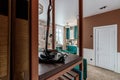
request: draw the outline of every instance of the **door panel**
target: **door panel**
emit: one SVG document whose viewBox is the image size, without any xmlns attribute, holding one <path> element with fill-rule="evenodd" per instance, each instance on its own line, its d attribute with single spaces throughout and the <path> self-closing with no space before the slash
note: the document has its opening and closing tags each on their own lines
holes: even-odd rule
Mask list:
<svg viewBox="0 0 120 80">
<path fill-rule="evenodd" d="M 96 66 L 97 66 L 107 69 L 114 71 L 115 67 L 114 64 L 115 66 L 115 53 L 118 53 L 114 50 L 116 50 L 116 44 L 115 46 L 116 42 L 115 35 L 116 37 L 115 32 L 115 28 L 117 27 L 108 26 L 110 27 L 100 27 L 95 29 L 95 31 L 96 35 L 95 33 L 96 41 L 95 39 L 96 43 L 95 41 L 96 48 L 95 46 L 96 52 Z"/>
</svg>

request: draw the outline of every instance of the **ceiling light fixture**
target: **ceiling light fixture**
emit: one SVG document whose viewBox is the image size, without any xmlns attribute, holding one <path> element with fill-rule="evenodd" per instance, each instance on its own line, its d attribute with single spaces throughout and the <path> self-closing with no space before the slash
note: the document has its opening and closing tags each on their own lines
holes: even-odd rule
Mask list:
<svg viewBox="0 0 120 80">
<path fill-rule="evenodd" d="M 39 14 L 42 14 L 43 12 L 43 5 L 41 4 L 39 4 Z"/>
<path fill-rule="evenodd" d="M 68 21 L 65 26 L 65 28 L 70 28 Z"/>
</svg>

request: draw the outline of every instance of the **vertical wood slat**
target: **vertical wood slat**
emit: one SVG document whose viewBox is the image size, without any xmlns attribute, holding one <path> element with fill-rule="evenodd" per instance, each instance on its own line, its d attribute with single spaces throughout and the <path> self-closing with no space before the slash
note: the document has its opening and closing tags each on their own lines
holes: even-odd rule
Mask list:
<svg viewBox="0 0 120 80">
<path fill-rule="evenodd" d="M 54 33 L 56 33 L 55 20 L 55 0 L 52 0 L 52 8 L 53 6 L 52 11 L 52 49 L 55 49 L 55 44 L 56 34 Z"/>
<path fill-rule="evenodd" d="M 15 59 L 14 61 L 15 49 L 14 51 L 15 45 L 14 46 L 15 40 L 15 31 L 14 33 L 15 29 L 16 22 L 15 24 L 16 14 L 16 0 L 11 0 L 11 4 L 10 5 L 11 8 L 10 11 L 11 9 L 10 14 L 11 18 L 10 16 L 11 20 L 10 23 L 11 21 L 11 26 L 10 24 L 11 28 L 10 39 L 10 50 L 11 48 L 10 53 L 10 80 L 14 80 L 15 67 L 13 66 L 15 66 L 14 63 Z"/>
<path fill-rule="evenodd" d="M 82 57 L 83 57 L 83 0 L 79 0 L 79 20 L 78 25 L 79 23 L 78 27 L 79 25 L 78 29 L 79 27 L 79 36 L 78 34 L 79 41 L 78 39 L 79 43 L 78 46 L 79 44 L 79 56 Z M 82 65 L 81 63 L 80 68 L 82 71 Z"/>
<path fill-rule="evenodd" d="M 9 51 L 8 53 L 8 16 L 0 15 L 0 78 L 5 77 L 7 78 L 8 72 L 8 66 L 7 68 L 8 64 L 7 59 Z"/>
<path fill-rule="evenodd" d="M 16 18 L 16 22 L 15 31 L 14 30 L 15 34 L 15 37 L 14 35 L 15 39 L 15 43 L 14 41 L 15 49 L 14 47 L 15 51 L 14 58 L 15 59 L 14 64 L 15 71 L 14 74 L 15 79 L 13 80 L 18 80 L 22 78 L 26 80 L 29 80 L 29 54 L 30 56 L 29 51 L 29 29 L 28 20 L 27 20 Z"/>
<path fill-rule="evenodd" d="M 10 70 L 11 66 L 11 0 L 9 0 L 8 3 L 8 28 L 9 26 L 8 30 L 9 34 L 8 32 L 8 53 L 9 51 L 8 56 L 8 78 L 6 79 L 10 80 L 11 78 L 11 68 Z"/>
<path fill-rule="evenodd" d="M 9 26 L 11 26 L 10 29 L 11 33 L 9 34 L 11 35 L 10 38 L 11 38 L 10 41 L 10 47 L 11 45 L 10 52 L 11 52 L 10 59 L 11 57 L 10 61 L 11 65 L 10 66 L 11 69 L 10 70 L 11 75 L 10 80 L 16 80 L 25 78 L 26 75 L 26 79 L 24 80 L 28 80 L 29 78 L 29 29 L 30 27 L 28 25 L 28 21 L 23 19 L 16 19 L 16 1 L 18 0 L 11 0 L 11 3 L 9 5 L 11 9 L 10 10 L 9 14 L 11 17 L 9 18 L 10 22 L 11 22 Z"/>
<path fill-rule="evenodd" d="M 31 4 L 30 2 L 31 6 L 30 9 L 31 13 L 30 11 L 31 15 L 30 16 L 31 18 L 30 23 L 31 29 L 30 33 L 31 31 L 31 62 L 30 60 L 31 64 L 31 80 L 38 80 L 38 63 L 39 65 L 38 58 L 38 0 L 31 0 Z"/>
<path fill-rule="evenodd" d="M 9 7 L 11 0 L 7 0 L 9 1 L 5 1 L 9 3 L 5 5 L 7 6 L 8 4 L 8 14 L 7 12 L 8 16 L 4 16 L 0 15 L 0 60 L 1 58 L 0 63 L 0 78 L 2 75 L 6 75 L 2 77 L 6 78 L 5 79 L 9 80 L 10 76 L 9 78 L 10 74 L 10 70 L 9 72 L 10 69 L 9 67 L 10 65 L 10 49 L 9 51 L 10 47 L 9 44 L 10 46 L 9 42 L 10 43 L 9 41 L 10 37 L 9 31 L 11 30 L 9 30 L 10 26 L 10 21 L 9 23 L 10 19 L 10 16 L 12 15 L 9 15 L 10 9 Z M 4 72 L 1 72 L 2 71 Z"/>
<path fill-rule="evenodd" d="M 32 73 L 31 66 L 31 60 L 32 62 L 31 57 L 31 1 L 29 0 L 28 3 L 28 22 L 29 30 L 28 28 L 29 32 L 29 80 L 33 80 L 31 78 L 31 71 Z"/>
</svg>

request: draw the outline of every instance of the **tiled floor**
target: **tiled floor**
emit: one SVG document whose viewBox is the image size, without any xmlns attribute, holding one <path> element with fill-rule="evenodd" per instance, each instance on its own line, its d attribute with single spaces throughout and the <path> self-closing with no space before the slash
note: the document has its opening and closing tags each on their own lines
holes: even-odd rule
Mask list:
<svg viewBox="0 0 120 80">
<path fill-rule="evenodd" d="M 88 76 L 87 80 L 120 80 L 120 74 L 118 74 L 114 72 L 104 69 L 96 67 L 89 65 L 88 66 Z"/>
</svg>

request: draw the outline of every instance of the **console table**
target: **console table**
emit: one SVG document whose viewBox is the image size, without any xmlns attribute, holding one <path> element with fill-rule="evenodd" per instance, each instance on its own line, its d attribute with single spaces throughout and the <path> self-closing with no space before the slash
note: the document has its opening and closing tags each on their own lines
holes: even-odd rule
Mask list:
<svg viewBox="0 0 120 80">
<path fill-rule="evenodd" d="M 82 62 L 82 58 L 76 55 L 69 54 L 65 59 L 65 63 L 59 64 L 48 64 L 40 63 L 39 66 L 39 80 L 54 80 L 61 76 L 67 72 L 68 72 L 72 69 L 77 65 L 81 64 Z"/>
</svg>

